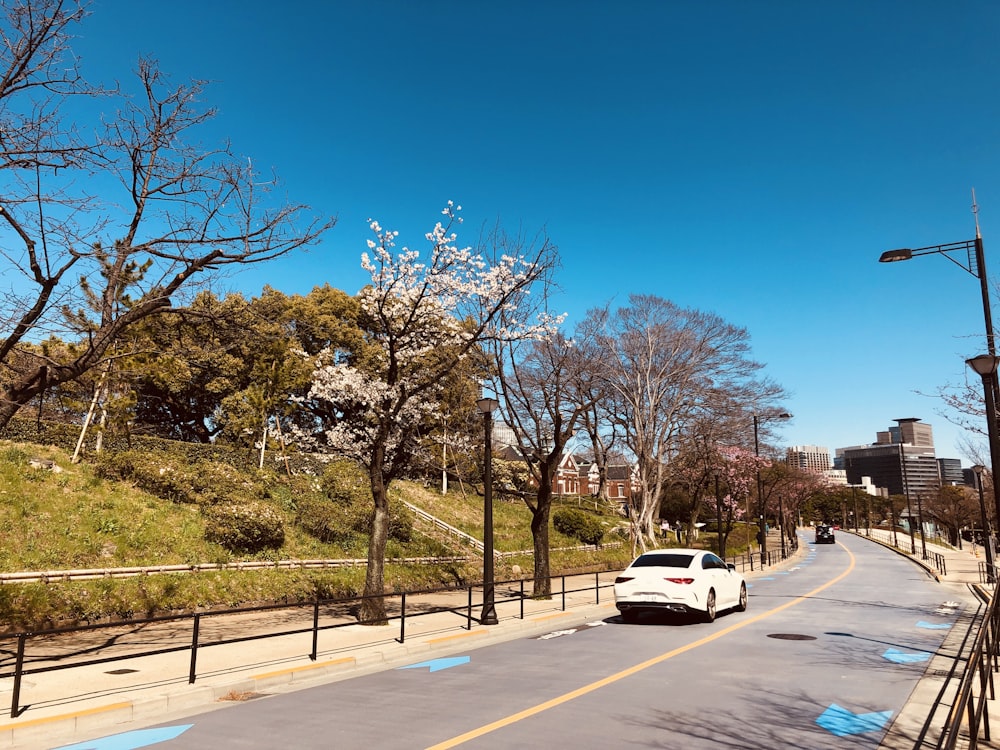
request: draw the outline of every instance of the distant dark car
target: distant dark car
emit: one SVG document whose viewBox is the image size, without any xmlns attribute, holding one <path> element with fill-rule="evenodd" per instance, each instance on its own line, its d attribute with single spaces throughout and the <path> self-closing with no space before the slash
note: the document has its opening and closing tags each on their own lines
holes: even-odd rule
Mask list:
<svg viewBox="0 0 1000 750">
<path fill-rule="evenodd" d="M 815 532 L 815 543 L 820 544 L 827 543 L 831 544 L 835 543 L 835 536 L 833 528 L 828 525 L 817 525 Z"/>
</svg>

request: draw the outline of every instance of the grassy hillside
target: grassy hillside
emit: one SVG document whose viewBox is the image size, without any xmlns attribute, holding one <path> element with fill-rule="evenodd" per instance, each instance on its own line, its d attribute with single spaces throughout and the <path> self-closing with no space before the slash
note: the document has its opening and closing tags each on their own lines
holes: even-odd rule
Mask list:
<svg viewBox="0 0 1000 750">
<path fill-rule="evenodd" d="M 167 456 L 151 456 L 142 481 L 120 481 L 107 478 L 108 470 L 88 463 L 71 464 L 67 453 L 57 448 L 5 441 L 0 443 L 0 572 L 38 571 L 265 560 L 365 558 L 366 536 L 356 532 L 337 534 L 335 541 L 324 542 L 304 529 L 300 518 L 308 500 L 327 498 L 316 478 L 289 478 L 265 472 L 235 476 L 231 466 L 198 464 L 188 475 Z M 270 601 L 303 601 L 319 596 L 344 596 L 359 592 L 363 586 L 364 568 L 327 570 L 207 571 L 82 582 L 4 584 L 0 589 L 0 627 L 14 630 L 47 622 L 91 621 L 109 617 L 145 616 L 158 612 L 220 606 L 230 607 Z M 256 502 L 280 519 L 284 539 L 279 546 L 253 552 L 235 552 L 205 538 L 212 510 L 223 505 L 222 497 Z M 404 499 L 481 540 L 483 498 L 467 486 L 442 495 L 414 483 L 395 484 L 396 499 Z M 479 580 L 482 562 L 472 557 L 468 562 L 439 565 L 387 565 L 386 585 L 393 590 L 412 590 Z M 400 523 L 404 531 L 389 543 L 389 558 L 470 554 L 468 549 L 422 533 L 420 524 L 403 514 Z M 523 504 L 495 503 L 495 546 L 499 552 L 531 549 L 530 514 Z M 630 551 L 619 548 L 600 551 L 553 553 L 553 570 L 586 567 L 624 567 Z M 497 577 L 508 575 L 514 562 L 529 576 L 532 558 L 525 555 L 498 568 Z M 551 530 L 551 547 L 567 547 L 579 543 Z M 152 483 L 156 492 L 145 491 L 137 485 L 150 486 L 149 476 L 164 479 Z M 355 519 L 364 509 L 353 509 Z"/>
</svg>

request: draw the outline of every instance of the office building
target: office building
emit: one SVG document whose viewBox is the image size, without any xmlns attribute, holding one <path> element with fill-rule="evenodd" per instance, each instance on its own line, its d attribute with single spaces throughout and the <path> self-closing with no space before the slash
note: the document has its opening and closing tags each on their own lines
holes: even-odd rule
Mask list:
<svg viewBox="0 0 1000 750">
<path fill-rule="evenodd" d="M 938 458 L 939 474 L 942 486 L 949 485 L 964 485 L 965 481 L 960 459 L 948 458 Z"/>
<path fill-rule="evenodd" d="M 830 454 L 828 448 L 809 445 L 794 446 L 787 449 L 786 456 L 786 463 L 792 467 L 818 473 L 825 472 L 831 468 Z"/>
<path fill-rule="evenodd" d="M 877 440 L 875 444 L 837 449 L 838 461 L 846 472 L 848 484 L 862 484 L 862 477 L 870 477 L 872 483 L 890 495 L 905 495 L 913 499 L 935 495 L 941 484 L 939 464 L 934 451 L 932 426 L 922 424 L 918 418 L 896 419 L 897 425 L 877 434 Z"/>
</svg>

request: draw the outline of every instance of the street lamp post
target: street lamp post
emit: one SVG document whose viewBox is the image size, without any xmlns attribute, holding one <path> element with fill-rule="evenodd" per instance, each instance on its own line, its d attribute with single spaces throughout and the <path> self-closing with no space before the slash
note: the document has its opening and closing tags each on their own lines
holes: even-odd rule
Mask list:
<svg viewBox="0 0 1000 750">
<path fill-rule="evenodd" d="M 722 532 L 722 513 L 719 489 L 719 476 L 717 470 L 714 474 L 715 496 L 715 503 L 717 508 L 716 519 L 717 526 L 716 527 L 717 533 L 718 553 L 720 558 L 725 559 L 726 555 L 726 550 L 724 544 L 724 536 Z"/>
<path fill-rule="evenodd" d="M 976 220 L 976 234 L 975 239 L 913 249 L 903 248 L 882 252 L 879 262 L 898 262 L 925 255 L 940 254 L 979 280 L 987 346 L 988 356 L 996 358 L 995 335 L 992 320 L 985 255 L 978 219 L 978 209 L 973 190 L 972 197 L 973 201 L 972 210 Z M 993 404 L 1000 402 L 1000 380 L 994 376 L 989 379 Z M 997 416 L 995 410 L 988 408 L 986 414 L 988 430 L 997 431 Z M 994 455 L 991 441 L 991 464 L 995 466 L 998 456 Z M 955 258 L 952 254 L 965 252 L 964 262 Z M 1000 512 L 1000 496 L 995 501 Z"/>
<path fill-rule="evenodd" d="M 986 354 L 965 361 L 982 378 L 986 413 L 988 441 L 991 461 L 991 470 L 996 518 L 1000 520 L 1000 484 L 997 480 L 997 470 L 1000 459 L 1000 441 L 998 437 L 995 390 L 997 386 L 997 370 L 1000 359 L 996 355 Z M 984 518 L 984 533 L 988 527 Z M 987 543 L 992 547 L 992 539 L 988 539 Z"/>
<path fill-rule="evenodd" d="M 859 517 L 858 510 L 857 489 L 855 485 L 851 485 L 852 496 L 854 507 L 854 525 L 855 533 L 859 533 Z"/>
<path fill-rule="evenodd" d="M 476 402 L 483 415 L 485 433 L 484 456 L 484 553 L 483 576 L 483 605 L 480 621 L 481 625 L 497 625 L 498 620 L 495 608 L 494 547 L 492 492 L 492 414 L 499 404 L 496 399 L 483 397 Z"/>
<path fill-rule="evenodd" d="M 781 541 L 781 557 L 783 561 L 787 556 L 786 552 L 785 529 L 785 520 L 783 512 L 783 503 L 781 494 L 779 492 L 778 497 L 779 513 L 778 520 L 779 530 Z"/>
<path fill-rule="evenodd" d="M 907 248 L 886 251 L 881 254 L 879 261 L 884 263 L 903 261 L 929 254 L 939 254 L 956 264 L 979 280 L 983 309 L 988 352 L 995 356 L 995 340 L 991 314 L 984 249 L 977 220 L 976 237 L 971 240 L 913 249 Z M 964 251 L 966 255 L 965 263 L 955 259 L 951 253 Z M 977 207 L 973 204 L 974 212 Z"/>
<path fill-rule="evenodd" d="M 995 583 L 995 575 L 992 536 L 985 504 L 982 474 L 986 467 L 980 464 L 972 467 L 977 479 L 977 487 L 984 534 L 984 545 L 986 553 L 987 569 L 987 583 Z M 973 539 L 975 539 L 975 529 L 973 529 Z"/>
<path fill-rule="evenodd" d="M 752 414 L 753 420 L 755 456 L 758 460 L 756 470 L 756 479 L 758 498 L 759 528 L 761 551 L 761 569 L 765 566 L 767 558 L 766 510 L 763 492 L 763 484 L 759 461 L 760 455 L 759 430 L 760 416 L 756 412 Z M 791 414 L 782 412 L 763 416 L 767 418 L 786 420 L 791 418 Z M 784 542 L 784 532 L 782 528 L 782 542 Z"/>
<path fill-rule="evenodd" d="M 918 491 L 917 495 L 918 517 L 918 522 L 920 531 L 922 555 L 921 559 L 924 560 L 928 559 L 924 526 L 922 511 L 922 492 Z"/>
<path fill-rule="evenodd" d="M 915 554 L 916 549 L 914 536 L 912 511 L 910 499 L 909 485 L 907 477 L 904 448 L 902 441 L 902 433 L 900 430 L 900 439 L 899 448 L 903 489 L 906 501 L 908 514 L 907 523 L 911 544 L 911 554 Z"/>
</svg>

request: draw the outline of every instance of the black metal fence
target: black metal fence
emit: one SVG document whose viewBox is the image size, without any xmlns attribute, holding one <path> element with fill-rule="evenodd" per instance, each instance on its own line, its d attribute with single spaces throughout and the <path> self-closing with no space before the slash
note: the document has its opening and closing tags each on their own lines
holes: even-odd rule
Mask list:
<svg viewBox="0 0 1000 750">
<path fill-rule="evenodd" d="M 398 621 L 398 643 L 405 642 L 407 621 L 419 617 L 448 612 L 465 621 L 460 627 L 469 630 L 478 622 L 472 611 L 482 605 L 482 584 L 456 588 L 444 588 L 368 597 L 360 596 L 335 599 L 316 599 L 311 602 L 272 605 L 211 611 L 18 633 L 7 636 L 4 640 L 16 642 L 13 652 L 13 668 L 0 672 L 0 678 L 13 678 L 10 717 L 15 718 L 22 714 L 21 695 L 24 677 L 58 671 L 183 651 L 190 651 L 188 682 L 195 683 L 198 673 L 197 666 L 199 651 L 204 648 L 284 636 L 309 635 L 312 643 L 307 657 L 314 662 L 318 658 L 319 632 L 359 624 L 372 625 L 385 623 L 384 619 L 364 619 L 358 616 L 366 599 L 380 599 L 388 621 Z M 123 649 L 121 653 L 93 658 L 75 659 L 67 663 L 49 663 L 57 659 L 50 653 L 29 654 L 30 645 L 40 639 L 50 642 L 61 637 L 123 628 L 142 629 L 148 626 L 169 623 L 182 624 L 190 635 L 183 643 L 144 650 Z M 252 614 L 278 611 L 290 613 L 293 626 L 289 628 L 220 638 L 207 643 L 199 637 L 203 621 L 214 618 L 247 616 Z M 559 581 L 559 589 L 550 595 L 562 611 L 566 611 L 568 595 L 593 591 L 594 604 L 601 604 L 601 590 L 613 587 L 613 582 L 600 582 L 600 571 L 590 574 L 552 576 L 550 586 Z M 494 603 L 520 602 L 517 618 L 525 619 L 525 601 L 533 599 L 531 591 L 526 591 L 524 578 L 495 582 Z M 448 594 L 449 604 L 423 607 L 418 612 L 408 608 L 408 597 Z M 574 588 L 567 585 L 567 579 L 584 579 L 588 583 Z M 383 629 L 373 629 L 373 642 L 379 642 Z M 322 622 L 323 617 L 340 617 L 338 622 Z M 465 599 L 459 606 L 453 602 Z M 31 666 L 40 662 L 46 666 Z M 104 638 L 105 643 L 116 639 Z"/>
<path fill-rule="evenodd" d="M 405 642 L 407 622 L 415 618 L 447 612 L 454 614 L 463 624 L 455 626 L 469 630 L 479 621 L 472 613 L 482 605 L 482 585 L 478 583 L 458 588 L 446 588 L 389 594 L 373 597 L 358 596 L 287 604 L 278 604 L 181 614 L 17 633 L 0 637 L 0 641 L 13 642 L 12 658 L 0 659 L 0 678 L 13 678 L 10 717 L 15 718 L 23 713 L 21 699 L 24 677 L 58 671 L 184 651 L 189 651 L 188 682 L 193 684 L 198 677 L 198 652 L 205 648 L 285 636 L 308 635 L 312 641 L 307 656 L 311 661 L 317 661 L 320 632 L 358 624 L 371 625 L 384 622 L 359 617 L 366 599 L 380 599 L 388 621 L 398 622 L 398 643 Z M 92 658 L 75 658 L 63 661 L 64 657 L 53 656 L 51 648 L 44 648 L 61 637 L 128 628 L 135 630 L 174 623 L 189 635 L 183 638 L 174 629 L 172 644 L 150 649 L 133 649 L 121 646 L 121 652 Z M 287 612 L 290 627 L 243 635 L 235 635 L 206 641 L 202 636 L 202 624 L 206 621 L 226 617 L 238 617 L 267 612 Z M 558 589 L 551 594 L 563 612 L 567 609 L 567 595 L 593 592 L 593 603 L 601 604 L 601 590 L 613 588 L 613 581 L 600 582 L 601 572 L 554 576 L 550 578 L 550 588 L 558 581 Z M 786 547 L 769 550 L 763 558 L 759 552 L 726 557 L 726 561 L 742 572 L 759 570 L 789 557 L 798 546 L 790 541 Z M 534 598 L 524 587 L 532 582 L 521 578 L 495 582 L 495 604 L 519 602 L 517 618 L 525 618 L 525 602 Z M 424 607 L 414 610 L 408 605 L 414 598 L 446 594 L 451 601 L 446 605 Z M 570 588 L 567 579 L 586 579 L 588 584 Z M 31 653 L 31 646 L 41 640 L 45 642 L 36 653 Z M 117 643 L 117 639 L 105 638 L 105 642 Z M 102 647 L 102 651 L 113 649 L 113 645 Z M 378 635 L 384 634 L 385 630 L 377 629 Z M 373 634 L 373 642 L 381 640 Z"/>
<path fill-rule="evenodd" d="M 970 648 L 963 644 L 962 653 L 968 652 L 954 700 L 950 707 L 937 747 L 941 750 L 953 750 L 958 747 L 974 750 L 979 746 L 979 741 L 992 742 L 988 708 L 990 700 L 995 699 L 994 673 L 998 670 L 998 652 L 1000 648 L 1000 611 L 998 607 L 999 597 L 995 595 L 989 597 L 985 613 Z M 956 668 L 961 662 L 956 659 Z"/>
</svg>

